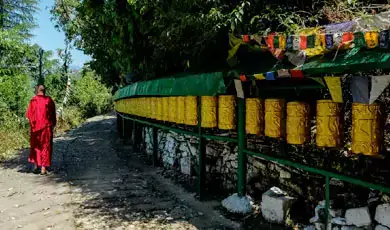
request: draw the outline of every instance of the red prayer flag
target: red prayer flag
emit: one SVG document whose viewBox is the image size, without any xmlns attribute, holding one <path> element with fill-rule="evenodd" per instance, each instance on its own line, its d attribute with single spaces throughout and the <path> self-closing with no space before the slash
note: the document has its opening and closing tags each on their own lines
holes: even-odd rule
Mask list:
<svg viewBox="0 0 390 230">
<path fill-rule="evenodd" d="M 267 44 L 269 49 L 274 49 L 274 35 L 268 35 L 266 39 Z"/>
<path fill-rule="evenodd" d="M 245 43 L 249 43 L 250 42 L 250 38 L 249 35 L 243 35 L 243 40 Z"/>
<path fill-rule="evenodd" d="M 247 80 L 246 76 L 243 74 L 240 75 L 240 79 L 242 82 L 246 82 Z"/>
<path fill-rule="evenodd" d="M 354 40 L 354 34 L 351 32 L 345 32 L 342 37 L 342 43 L 346 43 L 351 42 Z"/>
<path fill-rule="evenodd" d="M 300 48 L 301 50 L 305 50 L 307 47 L 307 36 L 300 36 Z"/>
<path fill-rule="evenodd" d="M 291 77 L 296 78 L 304 78 L 303 71 L 301 70 L 290 70 Z"/>
</svg>

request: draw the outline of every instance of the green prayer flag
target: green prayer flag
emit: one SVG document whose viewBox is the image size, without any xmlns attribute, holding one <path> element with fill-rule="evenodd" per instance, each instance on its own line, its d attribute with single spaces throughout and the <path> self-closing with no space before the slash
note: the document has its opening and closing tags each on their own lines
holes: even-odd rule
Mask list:
<svg viewBox="0 0 390 230">
<path fill-rule="evenodd" d="M 324 86 L 325 86 L 325 84 L 322 78 L 323 77 L 308 77 L 311 79 Z"/>
<path fill-rule="evenodd" d="M 307 36 L 307 48 L 314 48 L 315 46 L 315 39 L 316 39 L 315 35 L 309 35 L 311 36 Z"/>
<path fill-rule="evenodd" d="M 364 33 L 362 32 L 355 32 L 354 35 L 354 41 L 355 47 L 365 47 L 366 45 L 365 39 L 364 37 Z"/>
<path fill-rule="evenodd" d="M 273 40 L 274 44 L 274 48 L 279 48 L 279 36 L 274 36 L 274 42 Z"/>
</svg>

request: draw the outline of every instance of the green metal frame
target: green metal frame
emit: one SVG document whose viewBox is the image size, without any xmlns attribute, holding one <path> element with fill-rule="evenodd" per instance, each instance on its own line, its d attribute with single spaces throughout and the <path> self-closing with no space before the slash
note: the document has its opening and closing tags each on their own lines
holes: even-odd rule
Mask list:
<svg viewBox="0 0 390 230">
<path fill-rule="evenodd" d="M 390 194 L 390 188 L 379 184 L 372 183 L 337 173 L 331 172 L 297 163 L 284 159 L 257 152 L 253 152 L 246 148 L 245 113 L 245 98 L 238 98 L 238 138 L 236 139 L 228 137 L 224 137 L 204 134 L 201 126 L 202 122 L 200 101 L 201 97 L 198 97 L 198 119 L 197 132 L 192 132 L 159 124 L 118 113 L 124 119 L 128 119 L 138 123 L 153 127 L 153 142 L 157 144 L 157 129 L 167 130 L 182 134 L 198 137 L 199 141 L 198 152 L 198 173 L 197 194 L 200 200 L 204 198 L 205 165 L 205 159 L 206 155 L 205 150 L 205 144 L 206 140 L 215 140 L 238 143 L 238 175 L 237 188 L 239 196 L 244 196 L 246 193 L 246 179 L 247 159 L 248 155 L 257 157 L 283 165 L 288 166 L 306 171 L 310 173 L 317 174 L 325 177 L 325 209 L 327 214 L 329 213 L 330 201 L 330 178 L 335 178 L 346 182 L 364 187 L 373 189 Z M 154 156 L 156 156 L 159 147 L 154 147 Z M 156 158 L 153 159 L 157 161 Z"/>
</svg>

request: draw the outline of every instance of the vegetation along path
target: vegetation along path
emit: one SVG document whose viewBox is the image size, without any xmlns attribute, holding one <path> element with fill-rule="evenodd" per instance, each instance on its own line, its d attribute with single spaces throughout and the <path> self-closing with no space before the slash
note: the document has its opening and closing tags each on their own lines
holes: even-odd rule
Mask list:
<svg viewBox="0 0 390 230">
<path fill-rule="evenodd" d="M 81 127 L 66 134 L 55 138 L 53 168 L 52 174 L 48 176 L 41 176 L 28 173 L 27 160 L 28 150 L 21 151 L 17 158 L 0 164 L 0 229 L 26 229 L 30 230 L 39 229 L 238 229 L 239 225 L 225 219 L 216 212 L 209 203 L 200 203 L 189 194 L 166 179 L 162 178 L 157 169 L 144 165 L 139 157 L 118 141 L 115 127 L 115 116 L 101 116 L 90 119 Z"/>
</svg>

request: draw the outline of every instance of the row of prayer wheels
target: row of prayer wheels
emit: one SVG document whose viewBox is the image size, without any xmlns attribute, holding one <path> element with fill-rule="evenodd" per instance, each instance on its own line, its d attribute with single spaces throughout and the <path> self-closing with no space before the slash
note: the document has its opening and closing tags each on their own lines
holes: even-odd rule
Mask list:
<svg viewBox="0 0 390 230">
<path fill-rule="evenodd" d="M 310 106 L 303 102 L 290 102 L 286 103 L 284 99 L 274 99 L 246 98 L 246 134 L 263 135 L 273 138 L 286 138 L 288 144 L 300 145 L 310 140 Z M 197 125 L 197 96 L 182 96 L 180 97 L 152 97 L 123 99 L 116 102 L 116 111 L 162 121 L 191 125 Z M 352 108 L 352 152 L 373 155 L 379 154 L 381 143 L 381 108 L 379 104 L 368 105 L 355 103 Z M 317 104 L 316 127 L 316 146 L 321 147 L 339 147 L 342 143 L 343 134 L 342 121 L 342 104 L 333 102 L 329 100 L 318 100 Z M 201 106 L 202 128 L 218 128 L 224 130 L 232 130 L 236 128 L 236 97 L 231 95 L 222 95 L 218 96 L 201 96 Z"/>
</svg>

